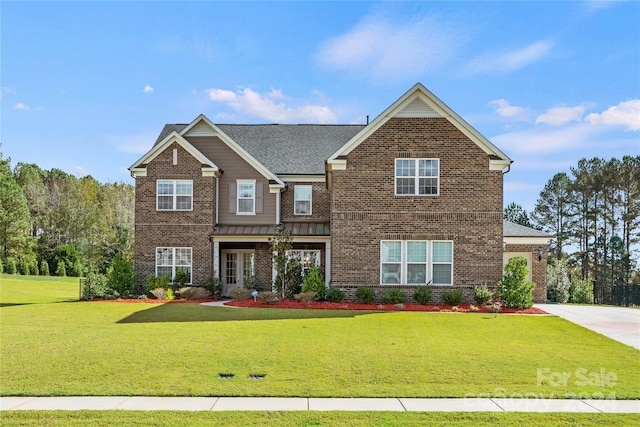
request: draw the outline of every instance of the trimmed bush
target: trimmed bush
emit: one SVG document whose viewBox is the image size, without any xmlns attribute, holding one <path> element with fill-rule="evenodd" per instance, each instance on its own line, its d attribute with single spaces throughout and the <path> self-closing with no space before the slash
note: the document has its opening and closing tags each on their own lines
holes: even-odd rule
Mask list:
<svg viewBox="0 0 640 427">
<path fill-rule="evenodd" d="M 244 300 L 252 298 L 252 294 L 251 296 L 252 291 L 248 289 L 238 288 L 234 288 L 229 291 L 229 296 L 234 300 Z"/>
<path fill-rule="evenodd" d="M 214 278 L 211 276 L 209 276 L 206 281 L 201 286 L 210 292 L 212 298 L 218 300 L 221 298 L 223 290 L 223 281 L 219 278 Z"/>
<path fill-rule="evenodd" d="M 368 304 L 372 303 L 375 298 L 375 292 L 373 288 L 366 286 L 361 286 L 356 290 L 355 295 L 358 301 L 363 304 Z"/>
<path fill-rule="evenodd" d="M 415 291 L 413 297 L 415 301 L 419 304 L 424 305 L 428 304 L 431 301 L 432 297 L 432 291 L 430 287 L 428 286 L 419 286 Z"/>
<path fill-rule="evenodd" d="M 66 277 L 67 274 L 66 271 L 65 263 L 61 261 L 59 261 L 56 270 L 56 275 L 62 277 Z"/>
<path fill-rule="evenodd" d="M 190 287 L 185 287 L 180 289 L 177 294 L 180 298 L 188 300 L 205 300 L 211 298 L 211 293 L 206 289 L 202 287 L 197 287 L 194 286 Z"/>
<path fill-rule="evenodd" d="M 154 290 L 160 288 L 167 289 L 169 282 L 169 276 L 163 276 L 158 277 L 151 275 L 146 277 L 146 283 L 145 288 L 146 292 L 150 293 Z"/>
<path fill-rule="evenodd" d="M 8 257 L 6 260 L 6 273 L 9 274 L 16 274 L 17 270 L 16 260 L 14 258 Z"/>
<path fill-rule="evenodd" d="M 505 273 L 498 285 L 497 291 L 503 305 L 508 308 L 515 308 L 519 309 L 530 308 L 533 304 L 533 291 L 535 287 L 535 283 L 525 280 L 528 273 L 526 258 L 519 256 L 510 259 L 504 268 Z"/>
<path fill-rule="evenodd" d="M 165 299 L 168 301 L 172 301 L 175 299 L 175 295 L 173 289 L 170 288 L 166 290 L 166 295 Z"/>
<path fill-rule="evenodd" d="M 317 296 L 315 292 L 312 291 L 308 292 L 304 292 L 294 295 L 294 299 L 302 302 L 305 304 L 309 304 L 315 300 Z"/>
<path fill-rule="evenodd" d="M 326 297 L 328 301 L 333 302 L 342 302 L 344 299 L 346 295 L 343 291 L 337 288 L 332 287 L 327 290 Z"/>
<path fill-rule="evenodd" d="M 0 273 L 1 275 L 4 271 L 4 266 L 2 261 L 0 258 Z"/>
<path fill-rule="evenodd" d="M 482 284 L 484 285 L 474 286 L 473 291 L 473 295 L 475 303 L 479 305 L 490 305 L 493 301 L 494 293 L 490 290 L 486 284 Z"/>
<path fill-rule="evenodd" d="M 36 260 L 34 258 L 29 264 L 29 266 L 30 274 L 35 276 L 39 275 L 39 270 L 38 265 Z"/>
<path fill-rule="evenodd" d="M 48 276 L 50 275 L 49 266 L 48 262 L 46 260 L 42 260 L 40 263 L 40 274 L 43 276 Z"/>
<path fill-rule="evenodd" d="M 326 289 L 325 283 L 323 279 L 317 266 L 314 266 L 309 270 L 307 274 L 304 278 L 302 288 L 302 293 L 315 292 L 317 300 L 321 300 L 325 297 Z"/>
<path fill-rule="evenodd" d="M 445 305 L 451 306 L 455 306 L 459 305 L 462 301 L 463 293 L 462 289 L 454 289 L 452 290 L 446 291 L 442 293 L 442 300 Z"/>
<path fill-rule="evenodd" d="M 115 257 L 113 264 L 113 268 L 108 279 L 108 284 L 111 289 L 113 294 L 125 298 L 131 298 L 139 294 L 139 288 L 135 276 L 135 272 L 133 266 L 133 264 L 119 257 Z"/>
<path fill-rule="evenodd" d="M 187 286 L 190 282 L 190 275 L 188 271 L 182 268 L 177 268 L 173 281 L 169 284 L 169 288 L 175 291 L 182 288 Z"/>
<path fill-rule="evenodd" d="M 259 292 L 258 296 L 257 298 L 261 301 L 267 304 L 274 304 L 278 302 L 279 298 L 277 294 L 273 292 Z"/>
<path fill-rule="evenodd" d="M 105 275 L 93 273 L 89 273 L 84 281 L 84 286 L 82 290 L 82 299 L 91 300 L 97 298 L 103 298 L 108 293 L 107 290 L 108 289 L 107 278 Z"/>
<path fill-rule="evenodd" d="M 394 289 L 387 291 L 383 294 L 382 299 L 384 304 L 400 304 L 404 302 L 406 298 L 404 292 L 400 289 Z"/>
</svg>

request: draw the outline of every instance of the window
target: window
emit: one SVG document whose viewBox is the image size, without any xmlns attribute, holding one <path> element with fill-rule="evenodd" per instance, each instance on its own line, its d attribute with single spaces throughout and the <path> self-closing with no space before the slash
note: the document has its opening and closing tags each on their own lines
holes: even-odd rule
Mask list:
<svg viewBox="0 0 640 427">
<path fill-rule="evenodd" d="M 453 285 L 453 242 L 447 241 L 426 241 L 414 240 L 404 241 L 399 240 L 395 241 L 380 241 L 380 278 L 381 284 L 398 284 L 423 285 L 431 282 L 436 285 Z"/>
<path fill-rule="evenodd" d="M 177 271 L 182 270 L 188 273 L 190 278 L 189 282 L 191 282 L 192 262 L 192 249 L 189 247 L 158 247 L 156 250 L 156 276 L 158 277 L 165 276 L 170 277 L 172 281 Z"/>
<path fill-rule="evenodd" d="M 157 180 L 157 210 L 192 210 L 193 188 L 193 184 L 191 180 Z"/>
<path fill-rule="evenodd" d="M 255 181 L 249 181 L 237 180 L 237 213 L 241 215 L 243 214 L 248 215 L 255 214 Z"/>
<path fill-rule="evenodd" d="M 315 266 L 320 268 L 320 262 L 321 250 L 290 250 L 286 252 L 289 259 L 298 261 L 301 264 L 303 276 L 306 276 L 308 270 Z"/>
<path fill-rule="evenodd" d="M 294 188 L 294 215 L 312 215 L 312 185 L 296 185 Z"/>
<path fill-rule="evenodd" d="M 439 195 L 439 159 L 395 159 L 395 195 Z"/>
</svg>

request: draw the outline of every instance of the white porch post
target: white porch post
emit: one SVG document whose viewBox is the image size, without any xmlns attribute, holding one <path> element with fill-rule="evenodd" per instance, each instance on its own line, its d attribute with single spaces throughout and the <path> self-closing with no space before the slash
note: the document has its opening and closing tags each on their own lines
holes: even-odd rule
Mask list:
<svg viewBox="0 0 640 427">
<path fill-rule="evenodd" d="M 213 261 L 213 277 L 215 278 L 219 278 L 220 276 L 219 265 L 220 267 L 220 242 L 214 238 L 212 242 L 212 247 L 213 255 L 212 253 Z"/>
<path fill-rule="evenodd" d="M 330 285 L 331 275 L 331 243 L 330 241 L 325 243 L 325 280 L 327 287 Z"/>
</svg>

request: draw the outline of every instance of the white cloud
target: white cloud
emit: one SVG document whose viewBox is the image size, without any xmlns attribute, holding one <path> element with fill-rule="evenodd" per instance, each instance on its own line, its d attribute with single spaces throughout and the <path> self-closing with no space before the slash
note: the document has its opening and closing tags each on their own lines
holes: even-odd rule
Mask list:
<svg viewBox="0 0 640 427">
<path fill-rule="evenodd" d="M 621 126 L 625 127 L 627 131 L 636 131 L 640 130 L 640 99 L 633 99 L 635 100 L 624 101 L 615 106 L 609 108 L 601 113 L 592 113 L 586 116 L 585 120 L 593 126 L 595 127 L 606 126 Z"/>
<path fill-rule="evenodd" d="M 142 134 L 120 135 L 106 135 L 104 138 L 108 144 L 114 147 L 118 152 L 137 154 L 144 154 L 152 147 L 157 138 L 158 134 L 152 133 L 140 133 Z"/>
<path fill-rule="evenodd" d="M 538 116 L 535 121 L 536 124 L 548 124 L 557 126 L 571 122 L 577 122 L 581 121 L 583 115 L 587 108 L 585 104 L 572 107 L 555 107 L 548 109 L 546 113 Z"/>
<path fill-rule="evenodd" d="M 501 134 L 489 139 L 496 145 L 502 148 L 505 152 L 516 153 L 522 155 L 529 155 L 547 153 L 552 153 L 570 150 L 585 146 L 588 143 L 596 136 L 592 128 L 583 123 L 557 128 L 532 128 L 520 131 Z"/>
<path fill-rule="evenodd" d="M 144 91 L 146 93 L 152 93 L 154 90 L 154 88 L 148 84 L 146 86 L 145 84 Z"/>
<path fill-rule="evenodd" d="M 510 105 L 508 101 L 504 99 L 497 99 L 490 102 L 489 101 L 489 105 L 495 106 L 496 113 L 503 118 L 509 119 L 513 121 L 529 121 L 529 112 L 527 108 L 513 105 Z"/>
<path fill-rule="evenodd" d="M 429 70 L 438 68 L 448 61 L 464 39 L 462 32 L 450 24 L 443 23 L 434 17 L 422 16 L 398 19 L 394 20 L 387 15 L 377 14 L 366 17 L 351 30 L 325 42 L 316 55 L 318 62 L 329 68 L 371 74 L 376 77 L 396 78 L 418 76 Z"/>
<path fill-rule="evenodd" d="M 2 86 L 1 88 L 0 86 L 0 98 L 2 97 L 6 94 L 7 95 L 15 95 L 16 93 L 16 91 L 12 88 L 6 86 Z"/>
<path fill-rule="evenodd" d="M 505 52 L 494 52 L 483 55 L 471 60 L 465 67 L 466 71 L 470 73 L 480 73 L 497 72 L 502 73 L 511 72 L 520 69 L 541 59 L 548 55 L 554 47 L 554 42 L 543 40 L 531 44 L 522 48 Z"/>
<path fill-rule="evenodd" d="M 236 92 L 224 89 L 212 88 L 205 91 L 211 101 L 224 103 L 237 112 L 259 117 L 263 119 L 279 123 L 337 123 L 337 117 L 331 108 L 325 105 L 312 105 L 291 106 L 287 105 L 289 99 L 283 95 L 282 91 L 274 89 L 267 93 L 261 94 L 249 88 L 243 88 Z"/>
<path fill-rule="evenodd" d="M 18 102 L 14 107 L 15 110 L 23 110 L 27 111 L 30 110 L 30 107 L 27 105 L 21 102 Z"/>
<path fill-rule="evenodd" d="M 86 168 L 82 166 L 76 166 L 73 170 L 73 172 L 72 173 L 77 176 L 80 177 L 86 176 L 90 174 L 90 171 Z"/>
</svg>

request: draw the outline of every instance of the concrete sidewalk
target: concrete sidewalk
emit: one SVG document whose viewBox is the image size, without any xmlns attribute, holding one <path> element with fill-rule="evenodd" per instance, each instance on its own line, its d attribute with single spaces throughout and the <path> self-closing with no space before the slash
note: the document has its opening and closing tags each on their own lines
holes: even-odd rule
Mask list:
<svg viewBox="0 0 640 427">
<path fill-rule="evenodd" d="M 555 304 L 536 304 L 533 306 L 539 308 L 549 313 L 558 316 L 589 329 L 637 349 L 640 349 L 640 310 L 634 308 L 622 307 L 587 305 Z"/>
<path fill-rule="evenodd" d="M 450 398 L 436 399 L 414 398 L 281 398 L 267 397 L 263 398 L 249 397 L 173 397 L 83 396 L 81 397 L 0 397 L 0 410 L 127 410 L 150 411 L 170 410 L 177 411 L 387 411 L 410 412 L 581 412 L 604 413 L 640 413 L 640 400 L 582 400 L 487 398 Z"/>
</svg>

